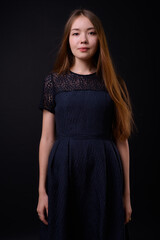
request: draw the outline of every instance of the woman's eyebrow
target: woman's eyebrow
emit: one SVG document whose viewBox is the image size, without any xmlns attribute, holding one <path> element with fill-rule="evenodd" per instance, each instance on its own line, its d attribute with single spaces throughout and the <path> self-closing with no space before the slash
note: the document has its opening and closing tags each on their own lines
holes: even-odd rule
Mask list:
<svg viewBox="0 0 160 240">
<path fill-rule="evenodd" d="M 94 27 L 90 27 L 88 28 L 87 29 L 87 30 L 96 29 Z M 71 29 L 71 31 L 74 30 L 81 30 L 78 28 L 73 28 L 75 29 Z"/>
</svg>

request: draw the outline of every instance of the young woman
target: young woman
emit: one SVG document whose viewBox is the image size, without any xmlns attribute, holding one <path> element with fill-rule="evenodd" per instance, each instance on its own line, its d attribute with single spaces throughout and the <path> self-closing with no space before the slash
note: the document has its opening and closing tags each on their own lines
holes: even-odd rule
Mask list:
<svg viewBox="0 0 160 240">
<path fill-rule="evenodd" d="M 41 239 L 54 240 L 62 240 L 66 239 L 73 240 L 125 240 L 125 224 L 131 220 L 131 215 L 132 211 L 130 197 L 129 166 L 129 148 L 128 139 L 131 134 L 133 121 L 130 99 L 125 82 L 116 74 L 110 56 L 105 34 L 100 19 L 92 12 L 85 9 L 76 9 L 71 14 L 65 26 L 64 33 L 59 51 L 52 71 L 44 79 L 43 89 L 39 107 L 43 111 L 42 132 L 39 149 L 39 197 L 37 209 L 40 220 L 41 227 L 40 235 Z"/>
</svg>

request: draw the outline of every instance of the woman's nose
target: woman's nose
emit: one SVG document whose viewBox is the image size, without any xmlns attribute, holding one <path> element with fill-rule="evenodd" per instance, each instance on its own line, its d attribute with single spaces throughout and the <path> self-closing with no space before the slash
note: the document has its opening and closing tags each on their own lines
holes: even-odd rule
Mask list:
<svg viewBox="0 0 160 240">
<path fill-rule="evenodd" d="M 87 43 L 88 41 L 87 36 L 86 38 L 86 34 L 81 34 L 81 39 L 80 37 L 81 43 Z"/>
</svg>

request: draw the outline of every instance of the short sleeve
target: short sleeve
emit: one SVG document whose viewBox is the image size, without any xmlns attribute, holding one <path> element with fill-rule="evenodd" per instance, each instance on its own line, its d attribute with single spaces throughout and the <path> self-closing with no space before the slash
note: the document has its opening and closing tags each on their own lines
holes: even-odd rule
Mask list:
<svg viewBox="0 0 160 240">
<path fill-rule="evenodd" d="M 54 114 L 55 114 L 55 107 L 54 90 L 54 83 L 52 73 L 50 73 L 44 78 L 43 85 L 41 95 L 40 102 L 38 107 L 42 112 L 43 110 L 44 109 L 45 109 L 49 111 Z"/>
</svg>

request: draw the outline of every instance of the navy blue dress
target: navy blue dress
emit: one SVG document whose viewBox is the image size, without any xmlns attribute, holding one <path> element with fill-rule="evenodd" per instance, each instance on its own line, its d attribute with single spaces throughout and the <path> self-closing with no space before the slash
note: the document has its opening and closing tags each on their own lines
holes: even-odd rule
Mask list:
<svg viewBox="0 0 160 240">
<path fill-rule="evenodd" d="M 124 211 L 122 199 L 123 191 L 123 168 L 118 150 L 113 139 L 112 130 L 112 124 L 114 116 L 114 103 L 107 90 L 102 79 L 95 73 L 84 75 L 79 74 L 69 71 L 69 72 L 59 76 L 54 72 L 50 72 L 45 78 L 43 84 L 43 88 L 39 106 L 41 110 L 46 109 L 55 115 L 55 129 L 56 139 L 49 155 L 46 188 L 48 195 L 48 226 L 40 221 L 40 240 L 124 240 L 125 236 Z"/>
</svg>

